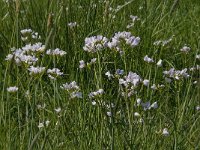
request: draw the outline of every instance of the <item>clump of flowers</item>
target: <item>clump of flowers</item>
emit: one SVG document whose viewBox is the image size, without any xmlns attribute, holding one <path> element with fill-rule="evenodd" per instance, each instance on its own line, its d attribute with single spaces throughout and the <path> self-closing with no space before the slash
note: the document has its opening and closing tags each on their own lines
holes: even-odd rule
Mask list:
<svg viewBox="0 0 200 150">
<path fill-rule="evenodd" d="M 17 92 L 18 91 L 18 87 L 14 86 L 12 87 L 8 87 L 7 90 L 8 92 L 13 93 Z"/>
<path fill-rule="evenodd" d="M 6 59 L 5 60 L 9 61 L 14 60 L 17 65 L 19 65 L 24 64 L 25 66 L 30 65 L 31 65 L 35 64 L 38 60 L 38 57 L 37 59 L 36 55 L 41 53 L 44 52 L 45 48 L 45 45 L 41 45 L 43 44 L 39 42 L 38 43 L 32 44 L 28 44 L 21 48 L 17 49 L 13 48 L 11 49 L 11 53 L 7 55 Z"/>
<path fill-rule="evenodd" d="M 20 31 L 22 36 L 21 37 L 22 41 L 27 42 L 31 42 L 31 40 L 37 40 L 41 39 L 41 37 L 38 33 L 38 32 L 33 31 L 32 29 L 24 29 Z"/>
<path fill-rule="evenodd" d="M 147 55 L 144 57 L 144 61 L 148 63 L 153 63 L 155 61 L 151 58 L 147 56 L 149 55 Z"/>
<path fill-rule="evenodd" d="M 61 70 L 57 68 L 52 68 L 54 69 L 48 69 L 47 72 L 49 78 L 55 80 L 56 80 L 56 78 L 64 74 L 62 73 L 64 72 L 59 71 Z"/>
<path fill-rule="evenodd" d="M 131 84 L 132 86 L 136 87 L 142 80 L 140 76 L 135 73 L 131 72 L 129 72 L 128 76 L 125 76 L 124 79 L 120 78 L 119 80 L 119 84 L 122 85 L 126 86 L 126 87 Z"/>
<path fill-rule="evenodd" d="M 152 103 L 152 105 L 149 101 L 144 103 L 142 102 L 141 101 L 141 105 L 145 111 L 148 110 L 153 109 L 151 108 L 156 109 L 158 108 L 158 106 L 157 102 Z"/>
<path fill-rule="evenodd" d="M 81 69 L 85 67 L 85 63 L 84 60 L 80 60 L 82 61 L 79 61 L 79 65 L 80 63 L 79 68 Z"/>
<path fill-rule="evenodd" d="M 62 56 L 66 55 L 66 52 L 62 50 L 61 50 L 58 48 L 57 48 L 53 50 L 50 49 L 46 51 L 47 56 L 48 55 L 55 56 Z"/>
<path fill-rule="evenodd" d="M 69 83 L 66 83 L 59 87 L 64 90 L 65 90 L 69 93 L 71 98 L 73 99 L 74 98 L 82 98 L 82 94 L 83 93 L 79 92 L 80 88 L 75 81 L 72 81 L 72 82 L 68 84 Z"/>
<path fill-rule="evenodd" d="M 200 54 L 198 54 L 197 56 L 196 54 L 196 59 L 200 60 Z"/>
<path fill-rule="evenodd" d="M 89 94 L 89 98 L 95 98 L 101 96 L 104 92 L 104 90 L 103 89 L 99 89 L 99 90 L 92 92 Z"/>
<path fill-rule="evenodd" d="M 103 35 L 96 35 L 98 36 L 94 36 L 85 38 L 85 44 L 83 48 L 83 50 L 89 52 L 94 53 L 102 50 L 107 47 L 108 38 L 107 40 L 107 38 L 102 36 Z"/>
<path fill-rule="evenodd" d="M 191 48 L 185 45 L 186 46 L 182 46 L 184 47 L 180 49 L 181 52 L 188 53 L 191 49 Z"/>
<path fill-rule="evenodd" d="M 137 16 L 130 15 L 131 21 L 132 21 L 128 26 L 127 24 L 127 29 L 128 29 L 134 26 L 136 21 L 140 20 L 141 19 Z"/>
<path fill-rule="evenodd" d="M 71 28 L 73 28 L 77 26 L 77 22 L 71 22 L 67 24 L 69 25 L 68 26 Z"/>
<path fill-rule="evenodd" d="M 162 132 L 162 135 L 165 136 L 169 136 L 169 132 L 167 128 L 164 128 Z"/>
<path fill-rule="evenodd" d="M 125 41 L 126 44 L 132 46 L 130 47 L 134 47 L 138 45 L 140 41 L 140 38 L 138 37 L 133 36 L 131 33 L 132 32 L 128 32 L 125 31 L 121 32 L 115 33 L 114 38 L 113 36 L 110 42 L 108 42 L 108 47 L 111 49 L 115 49 L 117 51 L 121 53 L 123 53 L 122 49 L 122 45 L 124 44 L 121 44 Z"/>
<path fill-rule="evenodd" d="M 30 68 L 28 68 L 28 69 L 30 73 L 28 74 L 33 75 L 42 75 L 40 74 L 44 73 L 45 69 L 45 67 L 41 67 L 37 66 L 38 67 L 30 66 Z"/>
<path fill-rule="evenodd" d="M 23 63 L 29 65 L 31 65 L 38 61 L 38 58 L 34 55 L 30 55 L 26 54 L 26 51 L 22 49 L 17 49 L 13 48 L 12 50 L 11 48 L 12 53 L 7 55 L 6 59 L 5 60 L 9 61 L 14 60 L 17 65 L 21 65 Z"/>
<path fill-rule="evenodd" d="M 110 71 L 108 71 L 104 74 L 108 77 L 109 80 L 114 77 L 113 74 L 110 73 Z"/>
<path fill-rule="evenodd" d="M 178 80 L 184 78 L 188 78 L 190 76 L 187 72 L 187 68 L 186 68 L 182 70 L 175 70 L 175 68 L 172 68 L 168 71 L 164 71 L 163 74 L 169 78 L 172 78 Z"/>
<path fill-rule="evenodd" d="M 157 46 L 161 46 L 159 45 L 164 46 L 170 43 L 173 39 L 174 35 L 173 36 L 166 40 L 159 40 L 154 42 L 153 45 Z"/>
</svg>

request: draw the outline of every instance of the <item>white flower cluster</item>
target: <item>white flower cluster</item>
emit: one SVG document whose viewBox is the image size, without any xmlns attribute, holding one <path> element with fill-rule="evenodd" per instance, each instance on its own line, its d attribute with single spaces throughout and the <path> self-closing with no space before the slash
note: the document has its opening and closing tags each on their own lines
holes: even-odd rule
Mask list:
<svg viewBox="0 0 200 150">
<path fill-rule="evenodd" d="M 79 63 L 79 68 L 82 69 L 86 67 L 86 64 L 84 60 L 80 60 Z M 95 63 L 97 59 L 98 58 L 92 58 L 90 62 L 87 62 L 87 66 L 89 66 Z"/>
<path fill-rule="evenodd" d="M 190 71 L 196 71 L 200 70 L 200 65 L 197 65 L 192 67 L 191 66 Z"/>
<path fill-rule="evenodd" d="M 28 74 L 33 75 L 39 75 L 43 73 L 44 73 L 45 69 L 45 67 L 41 67 L 37 66 L 38 67 L 30 66 L 30 68 L 28 68 L 28 69 L 30 73 Z"/>
<path fill-rule="evenodd" d="M 28 44 L 23 47 L 18 49 L 12 48 L 11 50 L 11 54 L 9 54 L 7 55 L 5 60 L 9 61 L 14 60 L 17 65 L 22 65 L 20 64 L 24 63 L 28 65 L 32 65 L 38 61 L 38 58 L 36 57 L 37 53 L 42 53 L 45 49 L 45 45 L 42 45 L 42 43 L 36 43 L 34 44 Z"/>
<path fill-rule="evenodd" d="M 51 121 L 47 120 L 44 122 L 39 122 L 38 127 L 39 128 L 48 127 L 48 126 L 50 122 Z"/>
<path fill-rule="evenodd" d="M 36 40 L 41 39 L 41 36 L 37 33 L 39 32 L 34 32 L 33 30 L 29 29 L 24 29 L 20 31 L 22 35 L 21 40 L 22 38 L 22 41 L 26 42 L 30 42 L 31 39 Z"/>
<path fill-rule="evenodd" d="M 168 77 L 171 78 L 178 80 L 184 78 L 188 78 L 190 76 L 187 72 L 187 68 L 186 68 L 182 70 L 176 70 L 173 68 L 172 68 L 168 71 L 164 71 L 163 74 Z"/>
<path fill-rule="evenodd" d="M 127 24 L 127 29 L 128 29 L 134 26 L 135 22 L 141 19 L 137 17 L 139 16 L 136 16 L 130 15 L 130 17 L 132 21 L 128 26 Z"/>
<path fill-rule="evenodd" d="M 181 52 L 188 53 L 191 49 L 191 48 L 187 46 L 182 46 L 184 47 L 180 49 Z"/>
<path fill-rule="evenodd" d="M 156 109 L 158 108 L 158 106 L 157 102 L 152 103 L 152 105 L 149 101 L 144 103 L 142 102 L 141 101 L 141 105 L 145 111 L 148 110 L 153 109 L 151 108 Z"/>
<path fill-rule="evenodd" d="M 129 72 L 128 76 L 125 76 L 124 79 L 120 78 L 119 80 L 119 84 L 122 85 L 126 86 L 126 87 L 130 84 L 134 87 L 136 87 L 142 80 L 140 76 L 135 73 L 131 72 Z"/>
<path fill-rule="evenodd" d="M 28 53 L 33 53 L 31 54 L 39 52 L 40 53 L 44 52 L 45 48 L 45 45 L 44 45 L 40 42 L 36 43 L 31 45 L 32 44 L 28 44 L 23 47 L 22 48 L 22 49 L 24 52 L 30 54 Z"/>
<path fill-rule="evenodd" d="M 151 58 L 147 56 L 149 55 L 147 55 L 144 57 L 144 61 L 148 63 L 153 63 L 155 61 Z"/>
<path fill-rule="evenodd" d="M 48 69 L 47 72 L 49 78 L 55 80 L 56 80 L 57 77 L 63 75 L 63 72 L 59 71 L 61 70 L 57 68 L 52 68 L 54 69 Z"/>
<path fill-rule="evenodd" d="M 196 54 L 196 59 L 200 60 L 200 54 L 198 54 L 197 56 Z"/>
<path fill-rule="evenodd" d="M 68 26 L 71 28 L 73 28 L 77 26 L 77 22 L 71 22 L 67 24 L 69 25 Z"/>
<path fill-rule="evenodd" d="M 167 128 L 164 128 L 162 132 L 162 135 L 165 136 L 169 136 L 169 132 Z"/>
<path fill-rule="evenodd" d="M 89 98 L 95 98 L 102 95 L 104 92 L 104 90 L 103 89 L 99 89 L 99 90 L 92 92 L 89 94 Z"/>
<path fill-rule="evenodd" d="M 122 52 L 122 48 L 121 46 L 123 41 L 124 43 L 124 40 L 126 44 L 132 46 L 130 47 L 134 47 L 138 45 L 140 41 L 140 38 L 138 37 L 132 36 L 131 32 L 128 32 L 125 31 L 116 33 L 115 34 L 112 38 L 110 42 L 108 42 L 108 46 L 110 49 L 114 49 L 120 52 L 121 54 Z"/>
<path fill-rule="evenodd" d="M 70 96 L 72 99 L 75 98 L 82 98 L 82 94 L 83 93 L 79 92 L 80 88 L 75 81 L 72 81 L 72 82 L 68 84 L 69 83 L 66 83 L 61 86 L 60 87 L 60 88 L 69 92 Z"/>
<path fill-rule="evenodd" d="M 66 83 L 59 87 L 61 87 L 61 89 L 62 89 L 70 91 L 71 90 L 78 90 L 79 88 L 79 87 L 75 81 L 72 81 L 72 82 L 68 84 L 69 83 Z"/>
<path fill-rule="evenodd" d="M 81 69 L 85 67 L 85 63 L 84 60 L 79 61 L 80 64 L 79 67 Z"/>
<path fill-rule="evenodd" d="M 52 49 L 47 50 L 46 53 L 47 55 L 58 56 L 63 56 L 67 53 L 65 51 L 61 50 L 58 48 L 54 49 L 56 50 L 50 50 Z"/>
<path fill-rule="evenodd" d="M 154 42 L 153 45 L 157 46 L 161 46 L 159 45 L 164 46 L 170 43 L 173 39 L 174 35 L 172 37 L 166 40 L 159 40 Z"/>
<path fill-rule="evenodd" d="M 148 110 L 153 109 L 151 108 L 156 109 L 158 108 L 158 106 L 157 102 L 155 102 L 151 104 L 150 101 L 146 102 L 141 102 L 143 101 L 139 98 L 136 100 L 137 106 L 142 106 L 145 111 Z"/>
<path fill-rule="evenodd" d="M 17 92 L 18 91 L 18 87 L 14 86 L 12 87 L 8 87 L 7 90 L 8 92 L 13 93 Z"/>
<path fill-rule="evenodd" d="M 108 38 L 107 40 L 107 38 L 102 36 L 103 35 L 96 35 L 98 36 L 94 36 L 85 38 L 85 44 L 83 48 L 85 52 L 86 51 L 89 52 L 94 53 L 98 51 L 100 51 L 107 47 Z"/>
</svg>

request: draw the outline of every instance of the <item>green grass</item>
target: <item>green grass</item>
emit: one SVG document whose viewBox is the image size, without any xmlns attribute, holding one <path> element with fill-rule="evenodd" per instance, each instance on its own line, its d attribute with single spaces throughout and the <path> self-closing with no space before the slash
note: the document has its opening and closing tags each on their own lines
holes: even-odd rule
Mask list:
<svg viewBox="0 0 200 150">
<path fill-rule="evenodd" d="M 188 69 L 200 64 L 200 60 L 195 59 L 196 55 L 200 53 L 200 4 L 199 0 L 183 0 L 174 5 L 176 1 L 148 0 L 139 1 L 135 0 L 111 0 L 106 2 L 99 0 L 20 0 L 5 2 L 1 0 L 0 5 L 0 89 L 0 149 L 54 149 L 142 149 L 147 150 L 158 149 L 162 150 L 175 149 L 185 150 L 200 149 L 200 111 L 196 110 L 196 106 L 200 106 L 200 69 L 192 72 Z M 11 52 L 11 47 L 20 48 L 26 44 L 21 40 L 21 30 L 30 28 L 41 35 L 40 41 L 49 49 L 59 48 L 68 53 L 64 56 L 59 58 L 44 55 L 40 55 L 36 66 L 43 66 L 47 69 L 55 67 L 65 73 L 55 81 L 49 79 L 46 73 L 38 77 L 30 76 L 26 66 L 17 66 L 14 61 L 5 61 L 6 56 Z M 102 35 L 110 39 L 118 31 L 128 31 L 141 38 L 139 45 L 133 48 L 126 45 L 121 45 L 126 54 L 122 56 L 107 47 L 99 53 L 88 53 L 83 50 L 85 37 Z M 150 86 L 146 87 L 140 84 L 136 90 L 138 92 L 131 97 L 126 97 L 127 89 L 119 85 L 118 77 L 110 80 L 104 75 L 108 71 L 114 74 L 117 68 L 124 70 L 126 76 L 130 70 L 136 73 L 144 79 L 150 79 Z M 171 68 L 181 70 L 187 67 L 190 77 L 186 79 L 174 80 L 170 83 L 166 83 L 162 72 Z M 70 99 L 69 93 L 59 88 L 63 83 L 76 81 L 83 95 L 83 99 Z M 137 98 L 141 98 L 143 102 L 158 102 L 158 108 L 145 111 L 141 106 L 135 106 Z M 96 99 L 97 105 L 93 106 L 92 101 L 87 95 L 91 92 L 96 91 L 101 88 L 105 90 L 104 94 Z M 163 59 L 163 67 L 158 68 L 155 64 L 147 64 L 143 59 L 145 55 L 152 57 L 156 63 L 159 59 Z M 89 68 L 79 69 L 79 60 L 89 62 L 93 58 L 97 58 L 97 62 Z M 153 46 L 154 41 L 170 39 L 173 35 L 172 41 L 165 46 Z M 137 15 L 141 20 L 136 21 L 134 27 L 127 30 L 126 26 L 131 23 L 130 15 Z M 149 87 L 154 84 L 165 84 L 164 88 L 154 91 Z M 186 55 L 179 50 L 186 44 L 192 49 Z M 6 92 L 9 86 L 16 86 L 20 89 L 15 93 Z M 49 125 L 38 129 L 39 122 L 50 120 Z M 68 27 L 68 22 L 77 22 L 78 26 L 72 29 Z M 164 128 L 168 128 L 169 136 L 161 135 Z M 104 105 L 114 103 L 115 107 L 109 109 Z M 61 113 L 56 113 L 54 109 L 61 107 Z M 138 118 L 133 115 L 136 111 L 142 116 Z M 46 105 L 45 109 L 38 109 L 38 105 Z M 126 96 L 120 96 L 123 89 Z M 106 114 L 111 111 L 111 118 Z M 143 123 L 139 122 L 140 118 L 144 119 Z M 197 80 L 197 84 L 192 83 Z"/>
</svg>

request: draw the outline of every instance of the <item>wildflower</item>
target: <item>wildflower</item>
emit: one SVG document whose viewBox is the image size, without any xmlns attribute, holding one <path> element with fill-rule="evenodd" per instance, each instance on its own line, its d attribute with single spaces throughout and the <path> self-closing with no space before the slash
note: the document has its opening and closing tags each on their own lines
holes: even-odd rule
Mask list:
<svg viewBox="0 0 200 150">
<path fill-rule="evenodd" d="M 81 69 L 85 67 L 85 62 L 82 60 L 78 62 L 80 63 L 79 68 Z"/>
<path fill-rule="evenodd" d="M 142 118 L 140 118 L 139 121 L 139 123 L 144 123 L 144 119 Z"/>
<path fill-rule="evenodd" d="M 199 59 L 200 61 L 200 54 L 198 54 L 197 56 L 196 54 L 196 59 Z"/>
<path fill-rule="evenodd" d="M 160 85 L 159 83 L 157 87 L 159 88 L 157 89 L 163 88 L 166 86 L 162 84 Z"/>
<path fill-rule="evenodd" d="M 54 69 L 48 69 L 47 71 L 48 77 L 52 79 L 56 79 L 56 77 L 63 75 L 63 72 L 59 71 L 61 70 L 57 68 L 52 68 Z"/>
<path fill-rule="evenodd" d="M 119 79 L 119 84 L 122 85 L 127 86 L 129 84 L 123 79 Z"/>
<path fill-rule="evenodd" d="M 66 52 L 62 50 L 61 50 L 58 48 L 54 49 L 56 50 L 50 50 L 52 49 L 47 50 L 46 53 L 47 55 L 58 56 L 62 56 L 66 55 Z"/>
<path fill-rule="evenodd" d="M 132 36 L 130 32 L 122 31 L 124 32 L 121 32 L 115 33 L 114 38 L 113 36 L 110 42 L 108 42 L 108 46 L 110 49 L 114 49 L 120 52 L 121 53 L 122 53 L 121 46 L 120 48 L 121 43 L 125 41 L 126 44 L 132 46 L 130 47 L 134 47 L 138 45 L 140 41 L 140 38 L 138 37 Z"/>
<path fill-rule="evenodd" d="M 45 123 L 46 126 L 48 126 L 50 122 L 49 120 L 46 120 Z"/>
<path fill-rule="evenodd" d="M 39 32 L 36 32 L 30 29 L 24 29 L 20 31 L 22 35 L 21 39 L 23 39 L 21 40 L 26 42 L 31 39 L 37 40 L 35 39 L 41 39 L 41 36 L 37 33 Z"/>
<path fill-rule="evenodd" d="M 44 52 L 45 48 L 45 45 L 41 45 L 43 44 L 39 42 L 32 45 L 30 44 L 28 44 L 23 47 L 22 48 L 23 51 L 27 53 L 33 52 L 37 52 L 41 53 Z"/>
<path fill-rule="evenodd" d="M 113 103 L 109 104 L 107 106 L 108 109 L 116 107 L 115 106 L 115 104 Z"/>
<path fill-rule="evenodd" d="M 152 90 L 156 90 L 157 88 L 155 84 L 154 83 L 151 87 Z"/>
<path fill-rule="evenodd" d="M 66 83 L 61 86 L 60 85 L 61 89 L 68 90 L 78 90 L 79 88 L 79 87 L 75 81 L 72 82 L 68 84 L 69 83 Z"/>
<path fill-rule="evenodd" d="M 141 103 L 142 101 L 139 97 L 136 101 L 138 107 Z"/>
<path fill-rule="evenodd" d="M 158 68 L 159 67 L 162 67 L 162 60 L 160 59 L 157 63 Z"/>
<path fill-rule="evenodd" d="M 134 26 L 135 22 L 136 21 L 141 19 L 137 18 L 139 17 L 137 16 L 130 15 L 130 17 L 132 20 L 132 22 L 128 25 L 127 26 L 128 29 Z"/>
<path fill-rule="evenodd" d="M 144 79 L 143 82 L 144 85 L 147 86 L 148 86 L 150 81 L 146 79 Z"/>
<path fill-rule="evenodd" d="M 89 98 L 94 98 L 98 96 L 101 96 L 104 92 L 104 90 L 103 89 L 99 89 L 99 90 L 92 92 L 89 94 Z"/>
<path fill-rule="evenodd" d="M 28 69 L 30 73 L 28 74 L 33 75 L 37 75 L 43 73 L 45 71 L 45 67 L 40 67 L 36 66 L 38 67 L 30 66 L 30 68 L 28 68 Z"/>
<path fill-rule="evenodd" d="M 200 106 L 196 106 L 196 110 L 199 111 L 200 111 Z"/>
<path fill-rule="evenodd" d="M 186 46 L 185 46 L 179 50 L 182 52 L 187 53 L 192 49 L 190 47 Z"/>
<path fill-rule="evenodd" d="M 40 122 L 38 126 L 38 128 L 43 128 L 44 127 L 44 123 Z"/>
<path fill-rule="evenodd" d="M 57 111 L 56 112 L 56 113 L 60 113 L 61 112 L 61 108 L 59 107 L 53 110 Z"/>
<path fill-rule="evenodd" d="M 124 70 L 117 69 L 116 72 L 117 75 L 123 75 L 124 74 Z"/>
<path fill-rule="evenodd" d="M 24 29 L 19 32 L 22 32 L 20 33 L 24 35 L 27 34 L 31 34 L 32 32 L 32 30 L 30 29 Z"/>
<path fill-rule="evenodd" d="M 181 78 L 188 78 L 190 76 L 187 72 L 187 68 L 186 68 L 182 70 L 176 70 L 173 68 L 172 67 L 169 71 L 165 71 L 163 72 L 165 76 L 167 76 L 171 78 L 173 78 L 177 80 L 179 80 Z"/>
<path fill-rule="evenodd" d="M 14 55 L 13 57 L 13 54 L 8 54 L 5 59 L 5 60 L 9 61 L 13 59 Z"/>
<path fill-rule="evenodd" d="M 13 48 L 11 49 L 12 53 L 7 55 L 5 60 L 10 61 L 13 59 L 17 65 L 20 65 L 21 63 L 25 63 L 29 65 L 30 65 L 38 61 L 38 57 L 37 59 L 36 56 L 33 54 L 27 54 L 30 50 L 31 48 L 28 49 L 27 47 L 25 50 L 24 46 L 21 50 L 21 48 L 17 49 Z M 30 45 L 29 46 L 30 48 Z"/>
<path fill-rule="evenodd" d="M 112 113 L 111 112 L 107 112 L 107 116 L 110 117 L 112 116 Z"/>
<path fill-rule="evenodd" d="M 132 83 L 134 87 L 138 85 L 141 81 L 141 77 L 135 73 L 131 72 L 129 72 L 128 76 L 125 77 L 126 81 L 126 82 L 131 83 Z"/>
<path fill-rule="evenodd" d="M 8 87 L 7 90 L 8 92 L 13 93 L 17 92 L 18 91 L 18 87 L 14 86 L 12 87 Z"/>
<path fill-rule="evenodd" d="M 141 104 L 141 105 L 145 111 L 151 109 L 151 105 L 149 101 L 148 102 L 142 103 Z"/>
<path fill-rule="evenodd" d="M 162 134 L 162 135 L 167 136 L 169 136 L 169 133 L 167 128 L 164 128 Z"/>
<path fill-rule="evenodd" d="M 92 101 L 92 104 L 93 106 L 97 104 L 96 103 L 95 101 Z"/>
<path fill-rule="evenodd" d="M 100 51 L 108 46 L 107 45 L 108 40 L 107 38 L 102 36 L 103 35 L 96 35 L 98 36 L 94 36 L 85 38 L 85 44 L 83 48 L 83 50 L 89 52 L 94 53 L 98 51 Z"/>
<path fill-rule="evenodd" d="M 73 92 L 70 94 L 71 98 L 83 98 L 82 93 L 83 92 Z"/>
<path fill-rule="evenodd" d="M 72 22 L 68 23 L 68 26 L 71 28 L 73 28 L 77 26 L 77 23 L 75 22 Z"/>
<path fill-rule="evenodd" d="M 148 63 L 153 63 L 155 61 L 151 58 L 147 56 L 149 55 L 147 55 L 144 57 L 144 61 Z"/>
<path fill-rule="evenodd" d="M 155 109 L 159 107 L 158 106 L 157 102 L 154 102 L 153 105 L 152 103 L 150 107 Z"/>
<path fill-rule="evenodd" d="M 135 112 L 134 115 L 136 117 L 140 117 L 140 114 L 137 112 Z"/>
<path fill-rule="evenodd" d="M 157 46 L 162 45 L 160 46 L 164 46 L 171 42 L 174 36 L 174 34 L 172 37 L 166 40 L 159 40 L 154 42 L 153 45 Z"/>
<path fill-rule="evenodd" d="M 92 61 L 89 63 L 95 63 L 97 59 L 98 58 L 94 58 L 90 60 Z"/>
<path fill-rule="evenodd" d="M 106 72 L 105 75 L 109 78 L 107 79 L 111 79 L 113 76 L 110 72 L 110 71 Z"/>
<path fill-rule="evenodd" d="M 45 109 L 46 105 L 44 102 L 43 106 L 39 104 L 38 106 L 37 104 L 37 108 L 40 109 Z"/>
<path fill-rule="evenodd" d="M 194 81 L 193 84 L 197 84 L 197 81 Z"/>
</svg>

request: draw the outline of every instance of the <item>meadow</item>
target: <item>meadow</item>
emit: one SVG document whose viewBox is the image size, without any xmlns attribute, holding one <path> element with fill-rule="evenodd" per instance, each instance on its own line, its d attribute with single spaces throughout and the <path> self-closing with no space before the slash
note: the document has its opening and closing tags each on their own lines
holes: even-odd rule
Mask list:
<svg viewBox="0 0 200 150">
<path fill-rule="evenodd" d="M 59 149 L 72 150 L 78 149 L 82 150 L 99 149 L 104 150 L 109 149 L 126 150 L 196 150 L 200 149 L 200 0 L 194 0 L 71 0 L 0 0 L 0 126 L 0 150 L 31 150 L 40 149 L 55 150 Z"/>
</svg>

